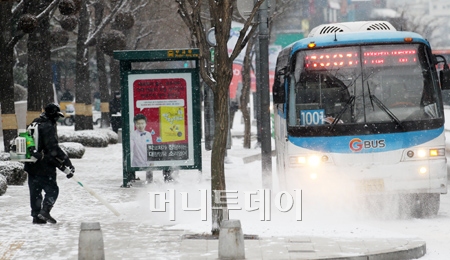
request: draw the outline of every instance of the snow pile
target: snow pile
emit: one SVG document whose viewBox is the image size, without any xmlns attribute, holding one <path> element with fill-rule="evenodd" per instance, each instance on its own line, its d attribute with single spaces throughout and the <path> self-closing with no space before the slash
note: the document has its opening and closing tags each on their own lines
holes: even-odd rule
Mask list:
<svg viewBox="0 0 450 260">
<path fill-rule="evenodd" d="M 1 196 L 6 193 L 7 187 L 7 182 L 6 177 L 0 174 L 0 196 Z"/>
<path fill-rule="evenodd" d="M 6 177 L 7 183 L 9 185 L 23 185 L 27 178 L 27 175 L 24 170 L 24 166 L 23 164 L 19 162 L 7 161 L 0 161 L 0 175 L 2 175 Z"/>
<path fill-rule="evenodd" d="M 107 136 L 106 137 L 108 140 L 109 144 L 114 144 L 118 143 L 119 139 L 119 137 L 117 133 L 109 129 L 103 129 L 99 128 L 94 130 L 95 133 L 100 134 L 103 136 Z"/>
<path fill-rule="evenodd" d="M 9 161 L 10 159 L 10 155 L 11 154 L 7 153 L 0 152 L 0 161 Z"/>
<path fill-rule="evenodd" d="M 62 130 L 58 132 L 59 142 L 76 142 L 88 147 L 106 147 L 110 144 L 118 143 L 118 135 L 114 132 L 110 130 L 90 130 L 72 131 Z"/>
<path fill-rule="evenodd" d="M 82 144 L 74 142 L 65 142 L 63 143 L 59 143 L 59 145 L 64 152 L 71 158 L 81 159 L 83 156 L 85 152 L 85 148 Z"/>
</svg>

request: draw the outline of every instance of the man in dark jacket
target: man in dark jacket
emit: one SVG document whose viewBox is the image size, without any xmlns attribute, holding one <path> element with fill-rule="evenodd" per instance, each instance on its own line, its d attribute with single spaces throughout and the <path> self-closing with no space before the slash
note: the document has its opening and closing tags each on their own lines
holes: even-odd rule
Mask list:
<svg viewBox="0 0 450 260">
<path fill-rule="evenodd" d="M 57 135 L 56 123 L 59 117 L 63 117 L 58 104 L 50 103 L 45 108 L 45 112 L 41 114 L 39 118 L 32 120 L 38 123 L 38 137 L 36 141 L 37 150 L 31 151 L 32 156 L 36 158 L 37 162 L 26 162 L 24 169 L 28 174 L 28 183 L 30 195 L 31 216 L 33 217 L 33 224 L 44 224 L 48 222 L 55 224 L 56 220 L 50 215 L 50 211 L 58 198 L 59 190 L 57 183 L 56 168 L 66 173 L 67 178 L 71 178 L 75 170 L 70 160 L 64 151 L 59 147 Z M 46 194 L 43 200 L 42 191 Z"/>
<path fill-rule="evenodd" d="M 112 129 L 114 132 L 118 133 L 118 129 L 120 128 L 121 124 L 121 107 L 122 109 L 121 101 L 121 95 L 119 91 L 114 92 L 114 98 L 110 101 L 109 106 L 110 114 L 110 118 Z"/>
</svg>

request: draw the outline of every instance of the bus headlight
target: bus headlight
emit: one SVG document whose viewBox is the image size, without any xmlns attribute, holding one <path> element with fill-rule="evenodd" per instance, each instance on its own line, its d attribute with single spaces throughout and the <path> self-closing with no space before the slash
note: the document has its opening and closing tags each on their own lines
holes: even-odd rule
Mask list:
<svg viewBox="0 0 450 260">
<path fill-rule="evenodd" d="M 308 156 L 291 156 L 290 158 L 290 162 L 291 166 L 301 166 L 318 167 L 321 163 L 322 162 L 326 162 L 328 161 L 328 157 L 325 155 L 322 156 L 318 155 L 310 155 Z"/>
<path fill-rule="evenodd" d="M 430 148 L 428 149 L 423 148 L 415 150 L 410 150 L 406 151 L 406 155 L 405 159 L 409 160 L 420 159 L 430 159 L 440 157 L 445 157 L 445 148 Z"/>
<path fill-rule="evenodd" d="M 430 149 L 429 152 L 429 156 L 432 157 L 441 156 L 445 156 L 445 150 L 444 148 L 440 148 L 438 149 Z"/>
<path fill-rule="evenodd" d="M 315 155 L 313 155 L 309 157 L 308 160 L 308 165 L 312 167 L 316 167 L 320 164 L 320 160 L 319 156 Z"/>
<path fill-rule="evenodd" d="M 419 168 L 419 172 L 422 176 L 423 175 L 427 173 L 427 168 L 426 167 L 423 167 Z"/>
<path fill-rule="evenodd" d="M 290 160 L 291 164 L 305 165 L 307 161 L 307 158 L 303 156 L 300 156 L 296 157 L 291 157 Z"/>
<path fill-rule="evenodd" d="M 417 154 L 419 158 L 422 158 L 426 156 L 426 150 L 422 149 L 418 150 Z"/>
</svg>

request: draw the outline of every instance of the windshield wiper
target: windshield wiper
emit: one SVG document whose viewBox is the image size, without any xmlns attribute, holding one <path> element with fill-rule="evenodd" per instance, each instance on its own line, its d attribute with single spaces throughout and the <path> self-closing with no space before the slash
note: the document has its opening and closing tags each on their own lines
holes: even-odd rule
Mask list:
<svg viewBox="0 0 450 260">
<path fill-rule="evenodd" d="M 367 83 L 367 86 L 370 99 L 371 105 L 374 112 L 375 108 L 374 110 L 373 100 L 372 97 L 370 96 L 372 96 L 369 84 L 368 80 L 366 83 Z"/>
<path fill-rule="evenodd" d="M 375 100 L 375 104 L 383 111 L 393 120 L 403 129 L 403 126 L 400 120 L 379 100 L 376 96 L 371 94 L 370 85 L 369 87 L 369 82 L 365 82 L 367 83 L 367 85 L 369 96 L 373 110 L 374 110 L 374 108 L 373 104 Z"/>
<path fill-rule="evenodd" d="M 331 130 L 335 126 L 345 112 L 352 103 L 353 105 L 354 99 L 355 101 L 355 97 L 353 94 L 346 103 L 345 105 L 339 112 L 335 118 L 332 123 Z"/>
<path fill-rule="evenodd" d="M 377 106 L 388 115 L 392 119 L 403 129 L 403 126 L 401 122 L 386 106 L 374 95 L 369 95 L 371 102 L 374 101 Z"/>
<path fill-rule="evenodd" d="M 348 108 L 355 102 L 355 96 L 353 95 L 351 95 L 344 106 L 339 112 L 331 124 L 331 127 L 330 129 L 331 131 L 334 127 L 339 121 Z M 342 83 L 343 89 L 348 89 L 352 87 L 356 82 L 356 80 L 361 76 L 357 76 L 347 87 L 341 80 L 340 82 Z"/>
</svg>

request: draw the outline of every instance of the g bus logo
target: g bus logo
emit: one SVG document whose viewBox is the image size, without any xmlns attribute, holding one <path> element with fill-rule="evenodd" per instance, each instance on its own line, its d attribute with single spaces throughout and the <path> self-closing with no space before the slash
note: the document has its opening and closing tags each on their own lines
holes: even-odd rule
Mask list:
<svg viewBox="0 0 450 260">
<path fill-rule="evenodd" d="M 361 151 L 363 147 L 362 140 L 358 138 L 354 138 L 350 141 L 349 145 L 350 149 L 355 152 L 357 152 Z"/>
<path fill-rule="evenodd" d="M 362 140 L 359 138 L 353 138 L 349 143 L 349 148 L 354 152 L 358 152 L 362 150 L 363 149 L 368 149 L 383 148 L 386 146 L 385 141 L 384 139 L 376 140 Z"/>
</svg>

